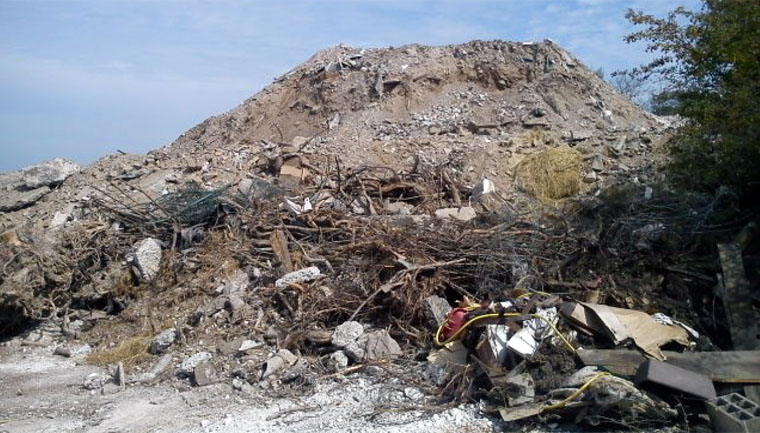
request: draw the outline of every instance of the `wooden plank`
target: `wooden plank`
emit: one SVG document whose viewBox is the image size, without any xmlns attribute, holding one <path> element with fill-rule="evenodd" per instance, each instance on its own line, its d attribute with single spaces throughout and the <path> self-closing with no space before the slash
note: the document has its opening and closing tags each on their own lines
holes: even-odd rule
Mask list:
<svg viewBox="0 0 760 433">
<path fill-rule="evenodd" d="M 730 383 L 760 383 L 760 351 L 691 352 L 679 352 L 665 351 L 664 354 L 667 358 L 666 363 L 702 374 L 717 382 Z M 625 376 L 633 376 L 641 363 L 647 359 L 641 352 L 634 350 L 611 350 L 579 349 L 577 353 L 584 365 L 602 366 L 614 374 Z"/>
<path fill-rule="evenodd" d="M 751 303 L 751 291 L 745 275 L 741 250 L 737 244 L 733 243 L 717 244 L 721 263 L 724 289 L 722 295 L 723 304 L 727 314 L 733 346 L 737 350 L 753 350 L 760 349 L 760 340 L 758 340 L 758 333 L 757 316 Z M 760 386 L 747 386 L 744 391 L 747 397 L 760 404 Z"/>
</svg>

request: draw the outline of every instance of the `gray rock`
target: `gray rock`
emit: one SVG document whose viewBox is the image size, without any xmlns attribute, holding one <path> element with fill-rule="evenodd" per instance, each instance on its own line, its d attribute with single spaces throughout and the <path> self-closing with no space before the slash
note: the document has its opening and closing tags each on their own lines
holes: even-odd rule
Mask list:
<svg viewBox="0 0 760 433">
<path fill-rule="evenodd" d="M 265 379 L 285 368 L 293 365 L 297 362 L 298 358 L 287 349 L 282 349 L 267 361 L 265 369 L 260 379 Z"/>
<path fill-rule="evenodd" d="M 360 344 L 356 342 L 352 342 L 344 346 L 342 350 L 348 358 L 352 361 L 357 363 L 361 362 L 365 359 L 366 353 L 363 347 L 359 345 Z"/>
<path fill-rule="evenodd" d="M 170 354 L 165 354 L 153 365 L 149 371 L 141 374 L 128 381 L 130 382 L 147 383 L 151 382 L 155 380 L 164 374 L 170 367 L 172 362 L 172 358 Z"/>
<path fill-rule="evenodd" d="M 597 181 L 598 177 L 595 171 L 592 170 L 584 175 L 583 180 L 583 182 L 588 183 L 593 183 Z"/>
<path fill-rule="evenodd" d="M 603 171 L 604 169 L 604 163 L 603 156 L 600 154 L 596 154 L 592 156 L 591 168 L 595 171 Z"/>
<path fill-rule="evenodd" d="M 439 209 L 435 211 L 435 216 L 440 219 L 453 219 L 465 222 L 474 219 L 477 215 L 473 207 L 465 206 L 467 207 L 455 208 L 445 208 Z"/>
<path fill-rule="evenodd" d="M 239 297 L 235 295 L 229 295 L 226 300 L 224 306 L 229 311 L 232 316 L 236 316 L 245 309 L 247 305 L 244 300 Z"/>
<path fill-rule="evenodd" d="M 211 359 L 211 354 L 207 352 L 199 352 L 185 359 L 181 364 L 178 370 L 179 374 L 191 375 L 198 364 L 204 361 Z"/>
<path fill-rule="evenodd" d="M 390 202 L 385 205 L 386 211 L 392 214 L 397 215 L 411 215 L 414 208 L 412 205 L 399 201 L 394 202 Z"/>
<path fill-rule="evenodd" d="M 216 371 L 212 363 L 208 361 L 202 361 L 193 369 L 193 375 L 194 381 L 197 386 L 206 386 L 211 384 L 216 381 Z"/>
<path fill-rule="evenodd" d="M 69 221 L 73 219 L 73 215 L 75 208 L 74 204 L 69 204 L 61 211 L 56 211 L 49 225 L 49 230 L 56 230 L 61 228 Z"/>
<path fill-rule="evenodd" d="M 134 245 L 134 251 L 133 260 L 141 274 L 142 279 L 145 281 L 150 281 L 156 277 L 160 268 L 162 252 L 162 247 L 160 242 L 153 238 L 147 238 Z"/>
<path fill-rule="evenodd" d="M 101 388 L 111 379 L 110 375 L 103 373 L 95 372 L 97 373 L 92 373 L 87 376 L 86 377 L 83 382 L 83 387 L 88 390 L 96 390 Z"/>
<path fill-rule="evenodd" d="M 153 339 L 150 345 L 150 353 L 155 354 L 162 354 L 176 341 L 177 335 L 176 329 L 172 328 L 164 331 L 157 336 Z"/>
<path fill-rule="evenodd" d="M 360 339 L 359 344 L 364 347 L 365 353 L 365 359 L 369 361 L 380 360 L 398 357 L 402 354 L 401 348 L 398 344 L 390 335 L 387 330 L 379 330 L 363 335 Z"/>
<path fill-rule="evenodd" d="M 70 348 L 65 346 L 57 346 L 54 350 L 53 354 L 69 358 L 70 357 L 72 356 L 72 352 Z"/>
<path fill-rule="evenodd" d="M 349 360 L 345 353 L 340 350 L 331 354 L 327 361 L 327 366 L 333 371 L 337 372 L 344 369 L 348 366 Z"/>
<path fill-rule="evenodd" d="M 117 393 L 123 389 L 118 385 L 114 383 L 110 382 L 108 382 L 103 385 L 100 389 L 102 395 L 109 395 Z"/>
<path fill-rule="evenodd" d="M 351 321 L 347 321 L 338 326 L 333 333 L 331 341 L 333 345 L 339 348 L 343 348 L 350 343 L 355 342 L 364 332 L 363 326 L 359 322 Z"/>
<path fill-rule="evenodd" d="M 59 184 L 67 178 L 80 170 L 80 166 L 72 161 L 60 158 L 58 158 L 36 165 L 21 170 L 21 178 L 22 184 L 20 187 L 24 189 L 34 189 L 46 186 L 51 186 Z"/>
<path fill-rule="evenodd" d="M 423 313 L 431 328 L 435 329 L 442 325 L 446 320 L 448 314 L 451 310 L 451 307 L 445 299 L 434 295 L 424 299 L 422 307 Z"/>
</svg>

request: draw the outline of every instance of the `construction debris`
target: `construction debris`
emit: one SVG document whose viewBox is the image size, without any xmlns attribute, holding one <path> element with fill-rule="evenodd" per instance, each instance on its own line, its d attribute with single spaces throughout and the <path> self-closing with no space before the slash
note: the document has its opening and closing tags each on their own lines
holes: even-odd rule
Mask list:
<svg viewBox="0 0 760 433">
<path fill-rule="evenodd" d="M 667 137 L 661 123 L 625 100 L 553 42 L 520 44 L 496 41 L 449 47 L 408 47 L 359 51 L 340 46 L 319 54 L 247 102 L 188 131 L 171 146 L 145 155 L 115 155 L 72 173 L 24 179 L 13 173 L 0 201 L 0 337 L 15 339 L 44 325 L 61 329 L 56 345 L 82 339 L 95 347 L 85 361 L 99 366 L 120 365 L 116 381 L 96 375 L 87 380 L 87 389 L 117 392 L 126 384 L 169 383 L 177 388 L 232 383 L 236 397 L 303 396 L 325 382 L 363 380 L 384 384 L 383 399 L 362 405 L 362 413 L 428 412 L 476 401 L 484 416 L 528 426 L 539 422 L 643 428 L 697 423 L 707 412 L 691 398 L 674 404 L 670 397 L 680 392 L 709 399 L 712 381 L 723 394 L 729 382 L 748 387 L 759 382 L 757 350 L 729 351 L 728 334 L 738 348 L 751 332 L 749 281 L 758 278 L 740 254 L 722 244 L 723 285 L 717 284 L 712 262 L 702 257 L 704 232 L 716 237 L 734 228 L 716 216 L 716 198 L 671 192 L 656 167 L 663 158 L 650 143 Z M 717 305 L 714 287 L 720 287 L 725 313 Z M 754 244 L 741 242 L 748 261 Z M 644 361 L 640 380 L 631 381 Z"/>
</svg>

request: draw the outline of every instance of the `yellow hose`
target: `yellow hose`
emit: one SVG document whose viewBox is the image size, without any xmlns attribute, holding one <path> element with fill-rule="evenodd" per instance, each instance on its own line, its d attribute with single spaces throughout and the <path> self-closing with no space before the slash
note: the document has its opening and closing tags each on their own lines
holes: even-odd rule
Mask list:
<svg viewBox="0 0 760 433">
<path fill-rule="evenodd" d="M 542 408 L 541 412 L 552 410 L 563 408 L 563 407 L 583 393 L 591 384 L 600 378 L 606 376 L 611 376 L 611 374 L 607 372 L 600 372 L 595 375 L 582 385 L 579 389 L 562 401 L 558 403 L 551 405 Z"/>
</svg>

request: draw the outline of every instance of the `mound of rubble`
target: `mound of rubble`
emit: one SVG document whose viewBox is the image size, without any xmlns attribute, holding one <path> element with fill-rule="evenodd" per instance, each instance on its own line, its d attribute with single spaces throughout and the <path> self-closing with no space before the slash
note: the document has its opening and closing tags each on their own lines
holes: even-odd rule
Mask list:
<svg viewBox="0 0 760 433">
<path fill-rule="evenodd" d="M 668 189 L 657 169 L 668 124 L 640 110 L 553 42 L 519 43 L 495 41 L 440 47 L 417 46 L 361 50 L 340 46 L 319 53 L 231 111 L 209 119 L 180 136 L 171 146 L 140 155 L 110 155 L 84 169 L 61 159 L 0 176 L 1 200 L 0 336 L 13 344 L 50 344 L 60 356 L 70 356 L 78 342 L 93 347 L 86 362 L 111 369 L 85 377 L 83 388 L 107 394 L 161 381 L 183 388 L 224 383 L 243 395 L 304 396 L 326 381 L 355 376 L 404 390 L 405 403 L 373 401 L 364 413 L 374 418 L 392 409 L 426 413 L 466 402 L 478 402 L 480 412 L 502 423 L 566 422 L 633 427 L 669 425 L 704 426 L 707 411 L 721 423 L 721 395 L 758 380 L 756 347 L 737 345 L 734 306 L 716 318 L 715 270 L 693 258 L 705 253 L 693 233 L 706 227 L 716 206 L 713 198 L 684 196 Z M 741 263 L 742 247 L 725 249 L 725 263 Z M 726 287 L 744 276 L 735 266 L 723 273 Z M 724 352 L 728 332 L 741 352 Z"/>
</svg>

